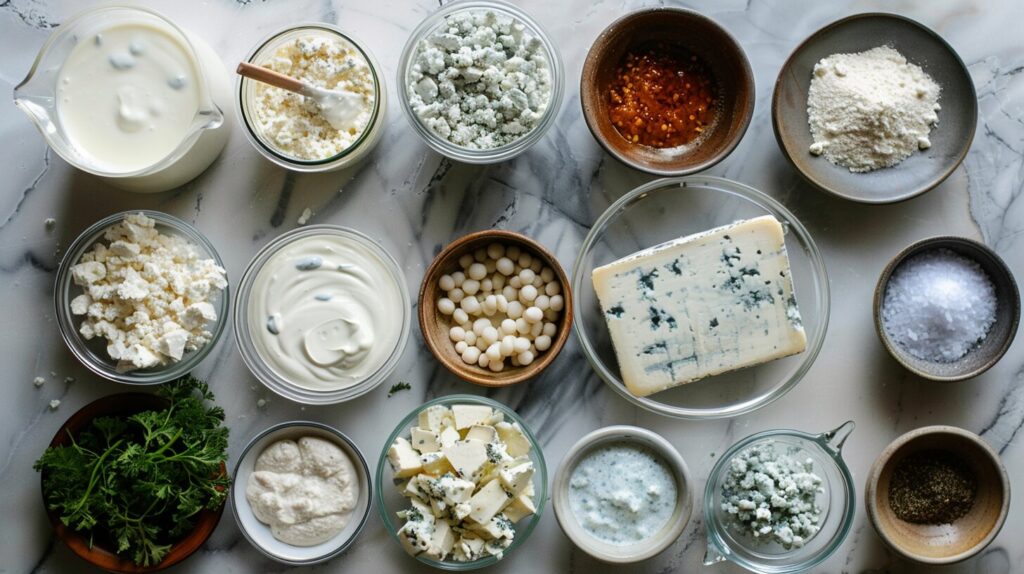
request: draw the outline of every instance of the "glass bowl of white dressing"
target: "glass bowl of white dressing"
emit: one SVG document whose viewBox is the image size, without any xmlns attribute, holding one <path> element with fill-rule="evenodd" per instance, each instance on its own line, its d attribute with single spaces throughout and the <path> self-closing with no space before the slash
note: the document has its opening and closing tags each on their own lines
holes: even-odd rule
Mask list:
<svg viewBox="0 0 1024 574">
<path fill-rule="evenodd" d="M 234 308 L 235 337 L 244 363 L 263 384 L 283 397 L 305 404 L 336 404 L 365 394 L 385 380 L 397 365 L 410 334 L 412 314 L 409 293 L 399 264 L 380 244 L 354 229 L 331 225 L 314 225 L 290 231 L 273 240 L 255 255 L 241 278 Z"/>
<path fill-rule="evenodd" d="M 707 531 L 707 550 L 703 564 L 710 565 L 728 560 L 754 572 L 780 574 L 806 571 L 826 560 L 839 548 L 852 528 L 856 510 L 856 493 L 852 475 L 842 456 L 842 448 L 855 426 L 854 421 L 848 421 L 833 430 L 817 434 L 785 429 L 763 431 L 739 441 L 723 454 L 709 475 L 704 495 L 704 512 Z M 820 482 L 817 493 L 813 495 L 813 504 L 817 511 L 816 531 L 798 540 L 781 542 L 774 529 L 755 537 L 745 525 L 723 507 L 724 503 L 736 505 L 736 501 L 726 500 L 730 474 L 748 469 L 747 476 L 758 471 L 749 454 L 771 452 L 776 468 L 788 466 L 784 458 L 790 459 L 806 473 L 816 475 Z M 781 508 L 773 505 L 772 521 Z M 733 469 L 734 462 L 742 466 Z M 787 537 L 793 532 L 782 533 Z"/>
<path fill-rule="evenodd" d="M 552 492 L 552 503 L 559 526 L 575 545 L 594 558 L 608 563 L 625 564 L 646 560 L 664 551 L 682 534 L 691 516 L 694 503 L 693 481 L 685 460 L 666 439 L 649 430 L 629 425 L 617 425 L 598 429 L 582 437 L 566 454 L 555 475 Z"/>
</svg>

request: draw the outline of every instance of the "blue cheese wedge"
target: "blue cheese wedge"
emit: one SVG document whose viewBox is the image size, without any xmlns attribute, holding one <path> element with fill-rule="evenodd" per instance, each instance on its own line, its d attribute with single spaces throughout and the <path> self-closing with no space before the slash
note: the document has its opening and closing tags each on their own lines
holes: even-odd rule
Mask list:
<svg viewBox="0 0 1024 574">
<path fill-rule="evenodd" d="M 592 279 L 611 337 L 624 383 L 631 394 L 641 397 L 707 377 L 800 353 L 806 348 L 806 339 L 795 297 L 782 225 L 771 215 L 742 221 L 655 246 L 593 270 Z"/>
<path fill-rule="evenodd" d="M 399 436 L 389 448 L 388 456 L 400 494 L 409 499 L 410 507 L 397 513 L 405 522 L 397 531 L 406 552 L 439 560 L 472 561 L 489 556 L 501 557 L 515 536 L 515 524 L 536 512 L 533 461 L 528 455 L 531 445 L 523 429 L 516 422 L 506 422 L 501 412 L 485 405 L 463 404 L 450 407 L 435 405 L 423 410 L 407 438 Z"/>
</svg>

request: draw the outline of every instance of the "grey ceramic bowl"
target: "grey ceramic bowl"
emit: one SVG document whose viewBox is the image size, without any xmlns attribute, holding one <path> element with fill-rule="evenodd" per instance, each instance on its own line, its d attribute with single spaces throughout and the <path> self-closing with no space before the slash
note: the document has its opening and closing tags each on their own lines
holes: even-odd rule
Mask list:
<svg viewBox="0 0 1024 574">
<path fill-rule="evenodd" d="M 947 178 L 963 160 L 973 140 L 977 121 L 977 97 L 968 70 L 953 48 L 932 30 L 909 18 L 883 13 L 866 13 L 850 16 L 832 23 L 813 34 L 797 47 L 783 65 L 775 85 L 772 104 L 773 128 L 783 155 L 815 187 L 845 199 L 866 203 L 890 203 L 905 200 L 929 191 Z M 823 156 L 814 156 L 807 150 L 813 141 L 808 122 L 807 99 L 813 68 L 818 61 L 833 54 L 862 52 L 883 45 L 891 46 L 904 55 L 908 61 L 921 67 L 941 86 L 939 120 L 930 137 L 933 147 L 916 153 L 895 166 L 864 173 L 852 173 L 846 168 L 834 165 Z"/>
<path fill-rule="evenodd" d="M 950 236 L 941 236 L 921 240 L 907 247 L 892 259 L 883 271 L 875 289 L 873 306 L 876 331 L 885 348 L 902 366 L 921 377 L 932 380 L 944 382 L 959 381 L 977 376 L 989 369 L 1005 354 L 1014 339 L 1019 325 L 1021 304 L 1018 288 L 1012 273 L 1000 257 L 988 247 L 972 239 Z M 977 262 L 993 282 L 997 299 L 996 321 L 983 341 L 959 360 L 951 363 L 942 363 L 923 360 L 913 356 L 901 349 L 886 333 L 882 318 L 882 304 L 890 276 L 897 267 L 910 256 L 940 248 L 945 248 Z"/>
<path fill-rule="evenodd" d="M 997 453 L 978 435 L 960 428 L 951 426 L 928 426 L 911 431 L 894 440 L 879 456 L 870 471 L 866 481 L 865 504 L 872 525 L 885 544 L 904 557 L 924 564 L 937 565 L 959 562 L 979 553 L 992 542 L 1004 524 L 1010 506 L 1010 481 Z M 966 515 L 946 525 L 924 525 L 905 522 L 896 516 L 889 504 L 889 484 L 896 464 L 906 456 L 926 450 L 937 450 L 947 452 L 964 461 L 976 477 L 978 486 L 977 493 L 973 506 Z"/>
</svg>

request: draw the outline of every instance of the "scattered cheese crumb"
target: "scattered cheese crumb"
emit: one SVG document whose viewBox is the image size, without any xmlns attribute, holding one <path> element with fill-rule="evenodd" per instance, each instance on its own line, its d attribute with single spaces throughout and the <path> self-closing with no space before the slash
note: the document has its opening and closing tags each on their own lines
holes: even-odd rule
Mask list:
<svg viewBox="0 0 1024 574">
<path fill-rule="evenodd" d="M 42 377 L 38 376 L 33 379 L 33 385 L 38 388 L 44 385 L 45 381 L 46 380 Z"/>
<path fill-rule="evenodd" d="M 70 384 L 74 383 L 76 379 L 72 376 L 69 376 L 64 378 L 64 383 L 66 384 Z"/>
<path fill-rule="evenodd" d="M 305 208 L 297 220 L 297 225 L 302 226 L 306 224 L 312 216 L 313 214 L 310 208 Z"/>
<path fill-rule="evenodd" d="M 56 224 L 56 220 L 55 219 L 51 217 L 52 218 L 46 218 L 44 221 L 44 226 L 47 231 L 49 231 L 53 230 Z"/>
<path fill-rule="evenodd" d="M 49 406 L 50 410 L 57 410 L 61 403 L 62 402 L 58 399 L 54 399 L 49 402 Z"/>
<path fill-rule="evenodd" d="M 257 400 L 257 406 L 258 408 L 262 408 L 266 406 L 267 402 L 265 399 L 261 398 Z"/>
</svg>

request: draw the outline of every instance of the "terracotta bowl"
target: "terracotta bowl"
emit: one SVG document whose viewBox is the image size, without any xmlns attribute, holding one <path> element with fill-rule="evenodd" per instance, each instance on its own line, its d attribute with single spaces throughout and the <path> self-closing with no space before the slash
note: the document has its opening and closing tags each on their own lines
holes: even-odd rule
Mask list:
<svg viewBox="0 0 1024 574">
<path fill-rule="evenodd" d="M 141 566 L 96 544 L 90 548 L 88 539 L 61 522 L 58 512 L 47 509 L 47 514 L 56 536 L 81 558 L 95 566 L 111 572 L 124 573 L 142 573 L 159 571 L 185 560 L 203 545 L 217 526 L 224 509 L 223 505 L 216 510 L 204 510 L 199 514 L 195 529 L 184 538 L 175 543 L 161 562 L 151 566 Z M 66 445 L 70 442 L 69 434 L 75 435 L 94 419 L 98 417 L 116 415 L 129 415 L 151 409 L 161 409 L 167 406 L 167 400 L 152 394 L 142 393 L 120 393 L 101 398 L 86 405 L 71 416 L 61 427 L 50 442 L 50 446 Z M 226 473 L 226 468 L 222 463 L 222 471 Z"/>
<path fill-rule="evenodd" d="M 901 555 L 911 560 L 931 565 L 948 564 L 964 560 L 980 552 L 996 537 L 1003 525 L 1007 515 L 1010 499 L 1010 485 L 1007 474 L 996 452 L 980 437 L 966 430 L 950 426 L 930 426 L 917 429 L 900 436 L 884 450 L 875 462 L 867 478 L 865 502 L 871 523 L 885 544 Z M 972 508 L 967 514 L 951 524 L 941 525 L 923 525 L 906 522 L 896 517 L 889 505 L 889 485 L 893 470 L 898 462 L 909 455 L 924 450 L 936 450 L 948 452 L 965 462 L 977 478 L 977 495 Z"/>
<path fill-rule="evenodd" d="M 580 94 L 584 117 L 589 128 L 600 145 L 610 154 L 629 166 L 657 175 L 676 176 L 694 173 L 712 166 L 730 154 L 742 138 L 750 122 L 754 108 L 755 88 L 751 67 L 743 50 L 733 36 L 713 20 L 694 11 L 678 8 L 661 7 L 639 10 L 616 20 L 601 33 L 590 48 L 583 67 L 580 86 Z M 690 145 L 670 150 L 661 150 L 630 143 L 614 127 L 609 117 L 607 93 L 617 69 L 628 50 L 636 46 L 661 41 L 689 49 L 708 66 L 718 85 L 720 110 L 718 119 L 699 145 Z"/>
<path fill-rule="evenodd" d="M 873 306 L 876 333 L 889 353 L 906 369 L 923 378 L 941 382 L 954 382 L 978 376 L 996 364 L 1008 350 L 1018 330 L 1021 308 L 1019 291 L 1012 273 L 1005 263 L 991 248 L 974 240 L 953 236 L 941 236 L 921 240 L 907 247 L 893 258 L 882 272 L 875 289 Z M 882 307 L 888 282 L 894 270 L 908 258 L 921 253 L 940 248 L 945 248 L 978 263 L 993 283 L 997 302 L 996 319 L 983 341 L 957 361 L 946 363 L 927 361 L 911 355 L 888 337 L 882 318 Z"/>
<path fill-rule="evenodd" d="M 420 288 L 418 305 L 420 328 L 427 346 L 438 361 L 454 374 L 464 380 L 478 385 L 490 387 L 503 387 L 522 382 L 539 374 L 552 362 L 562 349 L 568 337 L 573 322 L 572 299 L 569 281 L 557 258 L 537 242 L 519 233 L 501 230 L 485 230 L 472 233 L 455 240 L 437 255 L 426 272 Z M 541 258 L 546 266 L 550 267 L 561 284 L 565 304 L 558 321 L 558 330 L 548 351 L 541 352 L 533 362 L 526 366 L 515 367 L 506 362 L 505 368 L 498 372 L 465 363 L 455 349 L 448 333 L 452 325 L 451 316 L 446 316 L 436 309 L 436 302 L 441 297 L 438 282 L 441 276 L 461 270 L 458 261 L 461 256 L 495 242 L 511 245 L 518 245 L 521 249 Z"/>
</svg>

